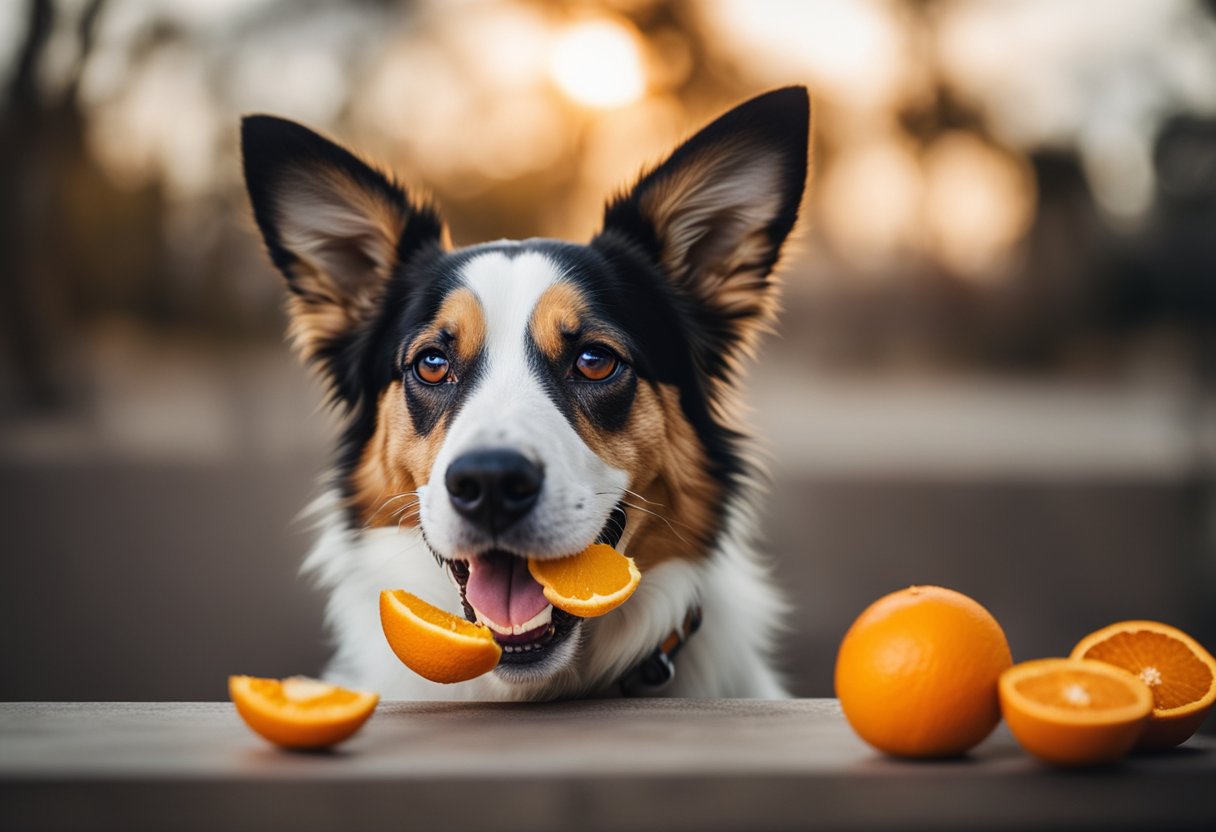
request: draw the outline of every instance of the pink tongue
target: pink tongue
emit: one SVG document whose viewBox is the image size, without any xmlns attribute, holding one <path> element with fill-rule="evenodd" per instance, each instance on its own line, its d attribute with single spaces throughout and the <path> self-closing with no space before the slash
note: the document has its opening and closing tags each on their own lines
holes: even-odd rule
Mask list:
<svg viewBox="0 0 1216 832">
<path fill-rule="evenodd" d="M 466 600 L 485 618 L 489 619 L 499 626 L 511 626 L 527 622 L 541 612 L 549 603 L 545 597 L 541 585 L 532 578 L 525 559 L 500 555 L 476 558 L 471 564 L 470 576 L 466 588 Z"/>
</svg>

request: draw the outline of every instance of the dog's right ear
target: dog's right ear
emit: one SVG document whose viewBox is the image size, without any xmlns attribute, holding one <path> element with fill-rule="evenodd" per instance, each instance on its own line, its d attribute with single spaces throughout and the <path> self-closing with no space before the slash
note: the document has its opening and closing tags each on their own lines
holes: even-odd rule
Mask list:
<svg viewBox="0 0 1216 832">
<path fill-rule="evenodd" d="M 805 87 L 787 87 L 760 95 L 735 107 L 697 133 L 605 208 L 603 229 L 592 244 L 611 253 L 624 241 L 660 265 L 683 310 L 686 321 L 685 332 L 696 364 L 714 378 L 726 378 L 736 365 L 735 356 L 747 351 L 771 320 L 777 303 L 772 273 L 785 240 L 796 221 L 807 177 L 811 101 Z"/>
<path fill-rule="evenodd" d="M 319 363 L 329 375 L 339 397 L 347 397 L 342 382 L 362 342 L 360 334 L 371 321 L 394 271 L 424 249 L 444 245 L 445 228 L 433 208 L 412 203 L 403 187 L 335 143 L 292 121 L 258 114 L 242 119 L 242 148 L 245 178 L 255 217 L 272 260 L 288 281 L 292 340 L 304 359 Z"/>
</svg>

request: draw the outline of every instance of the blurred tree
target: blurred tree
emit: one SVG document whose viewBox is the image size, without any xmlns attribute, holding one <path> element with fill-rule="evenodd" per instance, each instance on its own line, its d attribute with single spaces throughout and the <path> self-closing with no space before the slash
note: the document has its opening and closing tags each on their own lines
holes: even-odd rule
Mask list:
<svg viewBox="0 0 1216 832">
<path fill-rule="evenodd" d="M 31 169 L 44 134 L 42 103 L 38 94 L 36 72 L 53 30 L 54 11 L 50 0 L 29 0 L 25 35 L 18 50 L 15 68 L 0 109 L 0 181 L 7 183 L 0 191 L 0 275 L 4 275 L 4 298 L 0 310 L 4 318 L 5 348 L 15 374 L 18 399 L 30 404 L 49 405 L 59 397 L 50 364 L 50 344 L 59 328 L 44 277 L 33 264 L 35 245 L 31 237 L 47 207 L 40 198 L 37 172 Z"/>
<path fill-rule="evenodd" d="M 79 103 L 80 75 L 95 45 L 97 26 L 109 0 L 89 0 L 80 10 L 74 25 L 75 50 L 64 82 L 58 89 L 47 83 L 45 66 L 58 14 L 51 0 L 28 0 L 25 29 L 14 70 L 0 106 L 0 180 L 8 184 L 0 192 L 0 273 L 5 276 L 0 313 L 4 321 L 0 352 L 11 366 L 14 388 L 11 400 L 18 408 L 52 409 L 86 393 L 73 365 L 87 317 L 119 285 L 135 276 L 155 275 L 159 249 L 157 219 L 163 202 L 155 187 L 134 192 L 117 189 L 89 153 L 84 140 L 87 118 Z M 146 300 L 157 297 L 152 280 L 139 285 L 139 295 Z"/>
</svg>

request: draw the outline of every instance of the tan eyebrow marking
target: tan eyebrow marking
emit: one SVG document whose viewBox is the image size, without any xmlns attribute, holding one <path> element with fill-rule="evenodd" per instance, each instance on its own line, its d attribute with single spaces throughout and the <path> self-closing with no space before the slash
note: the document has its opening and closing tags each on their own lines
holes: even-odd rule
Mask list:
<svg viewBox="0 0 1216 832">
<path fill-rule="evenodd" d="M 565 345 L 565 335 L 578 332 L 587 307 L 586 301 L 580 290 L 571 283 L 559 282 L 549 288 L 541 295 L 533 312 L 530 324 L 531 336 L 543 354 L 551 360 L 560 357 Z"/>
<path fill-rule="evenodd" d="M 411 350 L 417 344 L 438 339 L 439 333 L 446 333 L 454 341 L 458 357 L 466 361 L 476 356 L 482 349 L 486 338 L 486 321 L 480 302 L 470 289 L 460 287 L 444 300 L 432 323 L 416 337 L 411 345 Z"/>
</svg>

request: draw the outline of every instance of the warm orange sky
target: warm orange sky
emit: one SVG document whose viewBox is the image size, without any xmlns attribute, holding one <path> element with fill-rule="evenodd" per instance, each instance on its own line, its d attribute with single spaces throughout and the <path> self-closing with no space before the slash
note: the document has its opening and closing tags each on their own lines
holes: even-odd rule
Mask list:
<svg viewBox="0 0 1216 832">
<path fill-rule="evenodd" d="M 387 13 L 338 4 L 285 18 L 264 0 L 113 0 L 102 18 L 97 50 L 84 68 L 82 87 L 92 148 L 114 177 L 133 184 L 158 177 L 181 202 L 236 187 L 232 126 L 240 112 L 267 109 L 340 134 L 417 180 L 455 199 L 474 200 L 489 189 L 577 167 L 568 198 L 542 218 L 543 233 L 582 235 L 591 230 L 602 196 L 729 100 L 705 103 L 696 113 L 675 93 L 689 83 L 691 41 L 676 27 L 642 36 L 630 19 L 648 0 L 562 4 L 434 0 Z M 816 98 L 821 147 L 814 201 L 818 229 L 858 271 L 882 274 L 884 264 L 909 252 L 930 255 L 965 277 L 990 278 L 1031 219 L 1034 192 L 1022 152 L 1059 143 L 1079 149 L 1099 206 L 1115 221 L 1134 224 L 1149 203 L 1153 185 L 1149 153 L 1154 127 L 1173 110 L 1216 113 L 1216 24 L 1187 0 L 1050 0 L 941 2 L 920 19 L 904 4 L 879 0 L 708 0 L 688 6 L 721 74 L 744 93 L 790 82 L 809 84 Z M 898 110 L 925 101 L 941 78 L 987 121 L 992 138 L 952 130 L 925 143 L 910 139 L 897 118 Z M 43 80 L 52 90 L 72 64 L 72 19 L 84 0 L 66 0 Z M 0 63 L 10 64 L 22 4 L 6 3 L 0 13 Z M 133 47 L 156 21 L 173 23 L 182 33 L 133 58 Z"/>
</svg>

